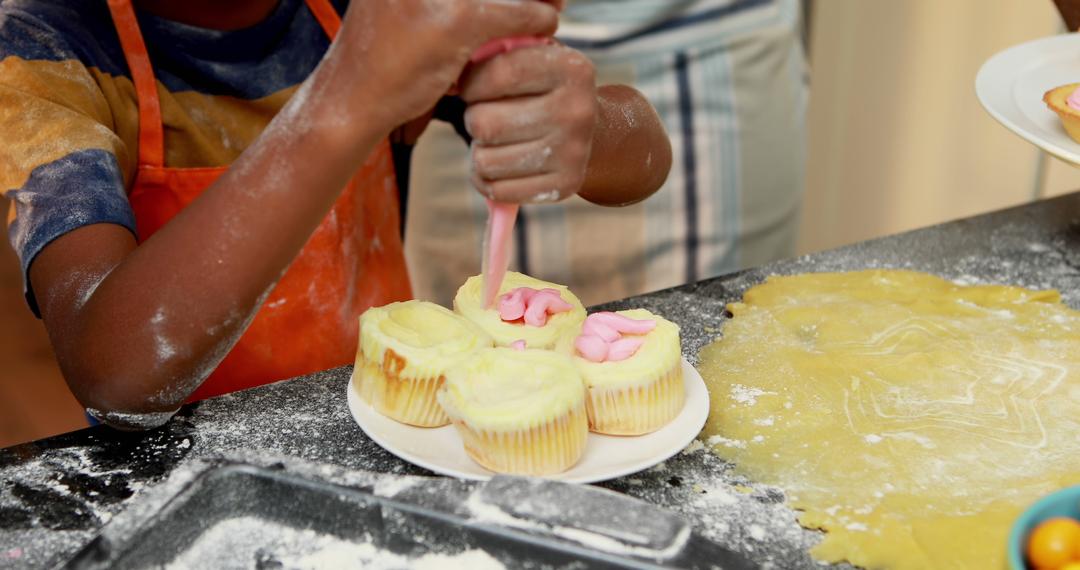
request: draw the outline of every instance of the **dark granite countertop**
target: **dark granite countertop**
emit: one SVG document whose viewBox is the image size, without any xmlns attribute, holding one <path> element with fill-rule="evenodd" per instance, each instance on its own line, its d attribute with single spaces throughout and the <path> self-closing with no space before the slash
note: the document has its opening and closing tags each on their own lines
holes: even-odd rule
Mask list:
<svg viewBox="0 0 1080 570">
<path fill-rule="evenodd" d="M 345 367 L 210 400 L 185 408 L 164 427 L 146 433 L 120 433 L 101 426 L 0 450 L 0 566 L 40 566 L 64 561 L 89 541 L 113 516 L 139 501 L 144 489 L 160 483 L 180 467 L 208 458 L 252 451 L 293 457 L 341 468 L 385 474 L 383 478 L 430 473 L 399 460 L 368 439 L 351 419 L 344 396 L 351 369 Z M 769 275 L 876 268 L 904 268 L 929 272 L 962 282 L 1011 284 L 1034 288 L 1057 288 L 1071 307 L 1080 308 L 1080 192 L 1071 195 L 790 260 L 610 304 L 607 308 L 645 307 L 682 325 L 684 355 L 694 363 L 699 350 L 718 335 L 724 322 L 723 307 Z M 609 482 L 604 486 L 682 513 L 703 536 L 744 554 L 765 568 L 819 568 L 806 552 L 820 537 L 797 526 L 794 512 L 783 503 L 783 492 L 741 479 L 724 463 L 696 442 L 681 453 L 651 470 Z"/>
</svg>

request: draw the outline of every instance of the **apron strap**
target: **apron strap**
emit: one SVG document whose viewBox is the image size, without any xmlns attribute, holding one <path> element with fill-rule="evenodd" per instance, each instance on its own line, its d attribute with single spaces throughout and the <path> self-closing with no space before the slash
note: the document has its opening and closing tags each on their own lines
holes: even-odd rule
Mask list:
<svg viewBox="0 0 1080 570">
<path fill-rule="evenodd" d="M 305 0 L 306 5 L 315 17 L 326 34 L 331 41 L 335 38 L 341 26 L 341 19 L 329 0 Z"/>
<path fill-rule="evenodd" d="M 155 78 L 145 44 L 130 0 L 108 0 L 108 5 L 135 87 L 139 117 L 138 164 L 160 167 L 164 166 L 164 139 L 160 105 Z"/>
<path fill-rule="evenodd" d="M 138 162 L 140 166 L 164 167 L 164 132 L 156 80 L 131 0 L 108 0 L 108 5 L 135 88 L 139 117 Z M 341 19 L 329 0 L 305 0 L 306 4 L 328 37 L 333 40 L 341 26 Z"/>
</svg>

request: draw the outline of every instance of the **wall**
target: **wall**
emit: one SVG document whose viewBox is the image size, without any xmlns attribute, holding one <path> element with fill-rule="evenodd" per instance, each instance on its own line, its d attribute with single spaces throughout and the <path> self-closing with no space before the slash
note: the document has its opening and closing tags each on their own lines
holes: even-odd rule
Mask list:
<svg viewBox="0 0 1080 570">
<path fill-rule="evenodd" d="M 87 425 L 82 409 L 68 389 L 57 366 L 43 325 L 27 308 L 22 291 L 22 280 L 16 255 L 7 243 L 5 231 L 4 243 L 0 243 L 0 447 L 72 430 Z M 0 211 L 6 216 L 9 202 L 0 196 Z"/>
<path fill-rule="evenodd" d="M 1047 161 L 1044 185 L 1035 184 L 1040 152 L 996 123 L 981 107 L 974 96 L 974 78 L 981 64 L 995 53 L 1014 44 L 1060 32 L 1060 20 L 1051 0 L 816 0 L 812 12 L 811 63 L 812 69 L 806 197 L 799 249 L 805 253 L 1022 203 L 1039 193 L 1050 195 L 1080 188 L 1080 171 L 1053 159 Z"/>
</svg>

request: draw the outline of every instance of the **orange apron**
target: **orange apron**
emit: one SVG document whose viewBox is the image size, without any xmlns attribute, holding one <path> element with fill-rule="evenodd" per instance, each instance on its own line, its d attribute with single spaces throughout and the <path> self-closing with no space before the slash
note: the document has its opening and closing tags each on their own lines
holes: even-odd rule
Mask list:
<svg viewBox="0 0 1080 570">
<path fill-rule="evenodd" d="M 365 161 L 263 304 L 236 345 L 205 382 L 190 396 L 193 401 L 353 362 L 357 345 L 358 315 L 368 308 L 411 297 L 400 230 L 398 194 L 389 142 L 384 139 Z M 164 134 L 157 84 L 130 0 L 107 0 L 135 86 L 139 116 L 138 167 L 129 199 L 135 215 L 139 243 L 146 240 L 203 192 L 228 167 L 174 168 L 164 166 Z M 340 26 L 340 18 L 328 0 L 304 0 L 332 41 Z"/>
</svg>

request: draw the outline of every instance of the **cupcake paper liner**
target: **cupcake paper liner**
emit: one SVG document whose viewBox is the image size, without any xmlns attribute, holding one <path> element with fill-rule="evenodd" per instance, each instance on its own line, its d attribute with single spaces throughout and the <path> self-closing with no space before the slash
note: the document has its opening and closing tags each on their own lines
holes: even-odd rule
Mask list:
<svg viewBox="0 0 1080 570">
<path fill-rule="evenodd" d="M 587 414 L 583 405 L 579 405 L 557 418 L 530 428 L 509 431 L 474 428 L 466 421 L 455 418 L 453 422 L 463 441 L 466 452 L 474 461 L 494 472 L 527 475 L 547 475 L 562 472 L 573 466 L 584 454 L 588 433 Z"/>
<path fill-rule="evenodd" d="M 403 377 L 386 370 L 382 366 L 361 358 L 355 369 L 353 381 L 361 398 L 370 404 L 380 413 L 400 422 L 419 427 L 441 427 L 451 422 L 436 400 L 436 393 L 444 381 L 442 376 L 417 378 Z"/>
<path fill-rule="evenodd" d="M 588 388 L 586 403 L 590 428 L 593 432 L 611 435 L 641 435 L 655 431 L 668 423 L 680 413 L 685 403 L 685 389 L 683 381 L 681 362 L 677 362 L 670 370 L 652 382 L 642 385 L 616 389 Z"/>
</svg>

